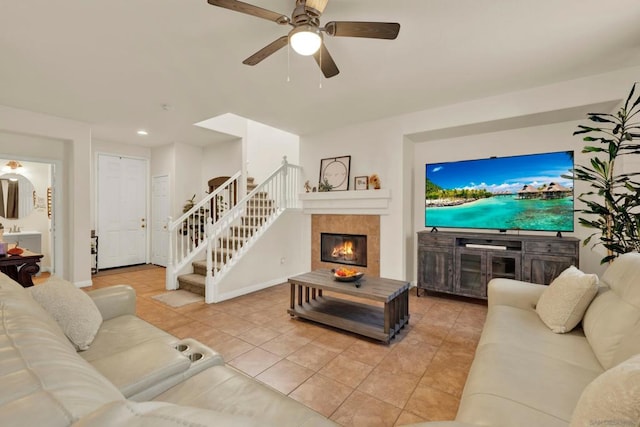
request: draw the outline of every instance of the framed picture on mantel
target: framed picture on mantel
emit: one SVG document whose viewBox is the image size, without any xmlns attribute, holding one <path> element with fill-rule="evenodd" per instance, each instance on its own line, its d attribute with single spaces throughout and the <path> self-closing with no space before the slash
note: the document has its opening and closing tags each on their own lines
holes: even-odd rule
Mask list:
<svg viewBox="0 0 640 427">
<path fill-rule="evenodd" d="M 358 176 L 354 178 L 354 186 L 355 190 L 367 190 L 368 188 L 368 176 Z"/>
<path fill-rule="evenodd" d="M 350 160 L 351 156 L 343 156 L 339 157 L 322 159 L 320 167 L 320 183 L 324 183 L 326 181 L 331 187 L 331 191 L 344 191 L 349 189 L 350 171 Z"/>
</svg>

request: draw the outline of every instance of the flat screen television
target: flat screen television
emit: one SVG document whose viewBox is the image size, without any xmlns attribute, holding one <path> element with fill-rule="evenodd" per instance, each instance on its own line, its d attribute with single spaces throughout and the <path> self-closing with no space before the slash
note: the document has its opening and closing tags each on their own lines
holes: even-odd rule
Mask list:
<svg viewBox="0 0 640 427">
<path fill-rule="evenodd" d="M 574 181 L 561 176 L 570 173 L 574 166 L 574 151 L 548 153 L 426 164 L 425 195 L 425 227 L 478 229 L 570 232 L 574 230 Z"/>
</svg>

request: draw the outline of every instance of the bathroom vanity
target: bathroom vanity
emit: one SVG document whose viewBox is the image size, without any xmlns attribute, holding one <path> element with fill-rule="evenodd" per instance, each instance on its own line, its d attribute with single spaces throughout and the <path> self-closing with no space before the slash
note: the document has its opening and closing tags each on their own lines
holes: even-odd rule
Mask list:
<svg viewBox="0 0 640 427">
<path fill-rule="evenodd" d="M 38 231 L 25 231 L 13 232 L 7 231 L 10 229 L 5 229 L 3 236 L 3 241 L 11 245 L 17 243 L 18 243 L 20 248 L 26 249 L 33 253 L 42 254 L 42 233 Z"/>
</svg>

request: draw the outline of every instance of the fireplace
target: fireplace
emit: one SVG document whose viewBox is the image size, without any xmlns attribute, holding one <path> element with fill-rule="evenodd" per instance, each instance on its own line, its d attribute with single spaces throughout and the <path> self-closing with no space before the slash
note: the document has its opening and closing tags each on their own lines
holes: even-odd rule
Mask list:
<svg viewBox="0 0 640 427">
<path fill-rule="evenodd" d="M 321 233 L 320 248 L 321 261 L 326 262 L 365 267 L 367 266 L 367 235 L 340 234 L 332 233 Z"/>
<path fill-rule="evenodd" d="M 310 262 L 312 270 L 337 268 L 338 264 L 332 259 L 328 261 L 322 261 L 328 257 L 321 254 L 322 240 L 322 234 L 346 235 L 345 234 L 366 236 L 366 246 L 362 246 L 366 252 L 362 263 L 367 267 L 350 265 L 354 268 L 371 276 L 380 276 L 380 215 L 352 214 L 312 214 L 311 225 L 311 247 Z"/>
</svg>

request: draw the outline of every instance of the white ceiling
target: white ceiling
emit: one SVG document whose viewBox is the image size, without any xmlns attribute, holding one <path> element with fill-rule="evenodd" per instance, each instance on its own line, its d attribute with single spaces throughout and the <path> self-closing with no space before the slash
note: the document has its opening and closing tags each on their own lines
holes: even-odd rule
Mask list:
<svg viewBox="0 0 640 427">
<path fill-rule="evenodd" d="M 325 37 L 325 42 L 341 72 L 335 78 L 323 79 L 313 58 L 298 56 L 283 49 L 253 68 L 242 64 L 244 59 L 288 31 L 286 27 L 251 16 L 208 5 L 205 0 L 3 0 L 0 10 L 0 104 L 91 123 L 93 138 L 151 146 L 177 142 L 204 145 L 226 138 L 192 124 L 228 112 L 301 135 L 355 123 L 562 81 L 640 64 L 640 0 L 330 0 L 321 21 L 348 20 L 400 22 L 400 34 L 396 41 Z M 289 16 L 294 0 L 248 0 L 254 4 Z M 150 136 L 142 137 L 135 134 L 138 128 L 148 129 Z"/>
</svg>

